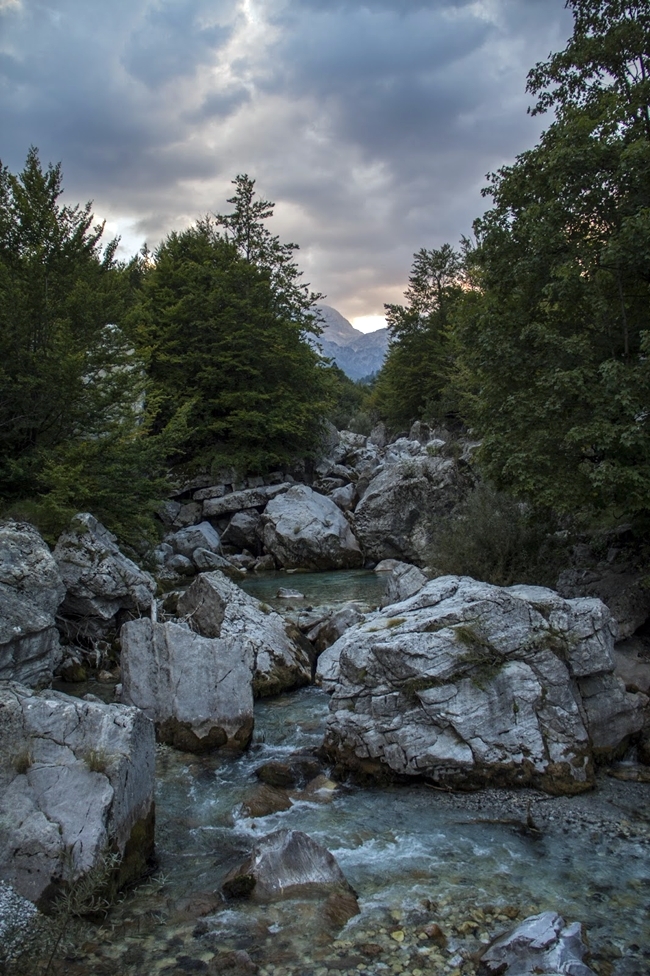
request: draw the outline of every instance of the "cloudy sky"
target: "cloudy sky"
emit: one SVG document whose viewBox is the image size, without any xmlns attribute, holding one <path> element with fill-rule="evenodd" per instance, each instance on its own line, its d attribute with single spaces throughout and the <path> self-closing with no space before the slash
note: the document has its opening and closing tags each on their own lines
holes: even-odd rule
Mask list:
<svg viewBox="0 0 650 976">
<path fill-rule="evenodd" d="M 530 66 L 563 46 L 572 29 L 563 0 L 49 0 L 0 0 L 0 158 L 14 173 L 22 167 L 29 145 L 37 145 L 44 163 L 62 161 L 66 203 L 93 200 L 95 213 L 106 220 L 110 235 L 122 234 L 122 255 L 134 253 L 145 240 L 153 247 L 172 228 L 182 228 L 207 211 L 227 211 L 233 176 L 244 171 L 255 179 L 259 194 L 277 203 L 271 230 L 300 245 L 299 262 L 311 284 L 357 326 L 378 325 L 384 302 L 401 300 L 414 250 L 459 240 L 486 204 L 479 193 L 486 174 L 535 142 L 543 123 L 526 115 L 525 77 Z"/>
</svg>

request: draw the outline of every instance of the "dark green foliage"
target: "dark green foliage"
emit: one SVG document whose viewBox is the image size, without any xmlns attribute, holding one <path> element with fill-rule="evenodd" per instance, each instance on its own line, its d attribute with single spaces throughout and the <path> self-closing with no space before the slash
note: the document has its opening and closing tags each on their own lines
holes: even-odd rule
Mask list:
<svg viewBox="0 0 650 976">
<path fill-rule="evenodd" d="M 327 412 L 327 419 L 340 430 L 349 429 L 366 435 L 370 434 L 372 428 L 377 421 L 378 417 L 372 406 L 371 399 L 372 384 L 362 381 L 352 381 L 336 364 L 331 363 L 326 372 L 332 404 Z"/>
<path fill-rule="evenodd" d="M 243 470 L 261 471 L 309 454 L 316 448 L 322 415 L 327 405 L 327 387 L 320 359 L 305 340 L 305 326 L 300 317 L 290 318 L 279 311 L 281 304 L 269 270 L 240 255 L 236 244 L 220 236 L 209 217 L 182 233 L 173 232 L 157 249 L 154 263 L 146 275 L 141 302 L 132 315 L 161 407 L 159 423 L 167 421 L 181 407 L 188 410 L 191 432 L 184 444 L 184 460 L 197 469 L 228 463 Z"/>
<path fill-rule="evenodd" d="M 535 112 L 555 106 L 556 118 L 536 146 L 492 177 L 488 190 L 494 205 L 476 225 L 477 246 L 470 258 L 476 292 L 467 294 L 456 313 L 457 384 L 463 390 L 465 414 L 484 441 L 480 460 L 493 482 L 543 506 L 613 522 L 622 517 L 646 517 L 650 506 L 650 191 L 650 14 L 646 4 L 591 0 L 570 0 L 576 27 L 567 49 L 530 72 L 528 90 L 539 97 Z"/>
<path fill-rule="evenodd" d="M 373 401 L 382 416 L 396 429 L 409 426 L 416 419 L 440 419 L 454 407 L 449 395 L 448 375 L 451 362 L 448 332 L 450 315 L 462 292 L 460 287 L 462 268 L 461 255 L 446 244 L 441 249 L 421 250 L 415 255 L 406 295 L 407 305 L 385 305 L 391 339 L 388 354 L 375 386 Z"/>
<path fill-rule="evenodd" d="M 566 544 L 563 534 L 553 532 L 556 527 L 550 517 L 545 518 L 505 494 L 483 485 L 474 490 L 458 507 L 448 521 L 441 525 L 435 535 L 430 557 L 436 571 L 440 574 L 464 575 L 497 585 L 505 586 L 520 583 L 554 586 L 560 568 L 566 561 Z"/>
<path fill-rule="evenodd" d="M 153 529 L 149 511 L 164 494 L 162 463 L 171 441 L 168 435 L 157 442 L 147 439 L 147 419 L 143 409 L 145 389 L 144 367 L 134 353 L 133 342 L 123 328 L 125 314 L 132 301 L 137 269 L 120 266 L 115 261 L 116 240 L 101 250 L 102 225 L 92 227 L 91 205 L 69 207 L 60 205 L 61 165 L 43 171 L 36 149 L 30 149 L 23 172 L 16 177 L 0 167 L 0 336 L 3 352 L 0 368 L 0 493 L 5 511 L 23 512 L 53 537 L 61 530 L 75 511 L 87 506 L 112 529 L 134 542 Z"/>
</svg>

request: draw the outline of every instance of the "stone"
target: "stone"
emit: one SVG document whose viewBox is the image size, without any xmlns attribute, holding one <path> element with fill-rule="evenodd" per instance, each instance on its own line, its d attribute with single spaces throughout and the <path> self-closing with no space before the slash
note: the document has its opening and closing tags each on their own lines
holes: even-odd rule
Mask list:
<svg viewBox="0 0 650 976">
<path fill-rule="evenodd" d="M 122 702 L 138 707 L 155 724 L 158 740 L 188 752 L 204 752 L 220 747 L 233 751 L 243 750 L 248 744 L 253 732 L 252 651 L 231 641 L 203 637 L 182 623 L 169 622 L 153 624 L 150 619 L 142 618 L 124 623 L 121 632 Z"/>
<path fill-rule="evenodd" d="M 226 876 L 222 889 L 227 898 L 246 898 L 259 902 L 272 902 L 288 897 L 325 897 L 335 892 L 354 893 L 333 855 L 304 832 L 293 830 L 280 830 L 266 836 L 256 844 L 249 858 Z M 353 914 L 357 914 L 359 910 L 355 899 Z"/>
<path fill-rule="evenodd" d="M 208 520 L 195 525 L 186 527 L 168 537 L 167 540 L 176 553 L 192 559 L 194 552 L 199 548 L 217 554 L 221 554 L 221 541 L 218 533 Z"/>
<path fill-rule="evenodd" d="M 245 510 L 263 508 L 269 500 L 285 492 L 291 487 L 289 483 L 285 483 L 241 490 L 227 494 L 223 497 L 206 499 L 203 503 L 203 515 L 206 519 L 211 518 L 215 519 Z"/>
<path fill-rule="evenodd" d="M 175 554 L 166 560 L 165 569 L 175 576 L 181 577 L 186 576 L 190 577 L 196 575 L 196 568 L 191 559 L 183 555 Z"/>
<path fill-rule="evenodd" d="M 193 628 L 206 638 L 218 638 L 249 664 L 253 690 L 256 697 L 274 694 L 310 683 L 312 670 L 312 651 L 297 630 L 283 620 L 281 616 L 245 592 L 221 573 L 201 573 L 178 600 L 177 613 L 188 620 Z"/>
<path fill-rule="evenodd" d="M 595 976 L 595 972 L 584 963 L 588 950 L 582 938 L 581 924 L 577 922 L 568 925 L 562 917 L 555 912 L 549 911 L 527 918 L 509 933 L 496 939 L 481 955 L 477 976 L 526 976 L 536 974 L 543 976 Z"/>
<path fill-rule="evenodd" d="M 368 438 L 369 442 L 381 449 L 385 448 L 388 442 L 388 436 L 386 427 L 384 423 L 380 421 L 372 430 Z"/>
<path fill-rule="evenodd" d="M 321 763 L 312 756 L 295 754 L 290 756 L 284 761 L 272 760 L 255 769 L 255 774 L 261 782 L 277 788 L 288 789 L 306 785 L 306 783 L 318 776 L 321 771 Z"/>
<path fill-rule="evenodd" d="M 276 594 L 276 598 L 289 600 L 293 599 L 304 600 L 305 596 L 303 593 L 295 589 L 280 587 Z"/>
<path fill-rule="evenodd" d="M 254 572 L 264 572 L 275 571 L 276 567 L 275 561 L 272 555 L 267 553 L 256 560 L 254 568 Z"/>
<path fill-rule="evenodd" d="M 202 548 L 197 548 L 192 554 L 192 560 L 193 566 L 201 572 L 220 570 L 224 572 L 231 572 L 233 568 L 232 562 L 227 558 L 215 552 Z"/>
<path fill-rule="evenodd" d="M 622 679 L 628 691 L 640 691 L 646 694 L 650 694 L 650 643 L 643 639 L 636 637 L 632 637 L 618 642 L 614 645 L 613 656 L 616 674 Z"/>
<path fill-rule="evenodd" d="M 420 566 L 426 565 L 430 560 L 436 525 L 442 518 L 446 518 L 461 498 L 464 490 L 464 483 L 453 460 L 441 457 L 417 456 L 405 460 L 397 453 L 395 463 L 386 463 L 373 477 L 355 510 L 354 519 L 355 532 L 367 556 L 375 560 L 393 558 Z"/>
<path fill-rule="evenodd" d="M 222 536 L 222 544 L 235 547 L 238 551 L 246 549 L 255 554 L 259 555 L 261 550 L 261 544 L 258 531 L 261 527 L 261 515 L 256 509 L 251 509 L 234 513 Z"/>
<path fill-rule="evenodd" d="M 643 577 L 639 573 L 620 571 L 606 564 L 600 564 L 592 569 L 571 569 L 562 573 L 557 582 L 557 590 L 563 597 L 572 598 L 583 596 L 599 598 L 607 605 L 618 624 L 618 635 L 620 639 L 630 637 L 644 624 L 650 615 L 650 590 L 645 586 Z"/>
<path fill-rule="evenodd" d="M 307 632 L 306 637 L 313 645 L 317 653 L 320 653 L 330 646 L 344 634 L 350 627 L 363 621 L 365 617 L 352 603 L 339 608 L 331 608 L 329 613 Z"/>
<path fill-rule="evenodd" d="M 9 520 L 0 525 L 0 583 L 12 587 L 17 596 L 26 599 L 49 615 L 54 616 L 65 596 L 66 588 L 55 560 L 49 548 L 36 529 L 28 523 Z"/>
<path fill-rule="evenodd" d="M 536 787 L 552 793 L 577 793 L 594 785 L 594 757 L 613 758 L 642 727 L 648 699 L 642 694 L 629 695 L 614 674 L 611 654 L 615 627 L 608 610 L 599 600 L 579 599 L 568 602 L 552 591 L 539 587 L 501 588 L 467 578 L 449 576 L 430 581 L 416 595 L 367 617 L 364 623 L 352 627 L 318 659 L 317 676 L 324 688 L 333 693 L 324 744 L 327 756 L 344 768 L 381 779 L 393 776 L 421 776 L 446 787 L 473 788 L 487 785 Z"/>
<path fill-rule="evenodd" d="M 359 544 L 343 514 L 330 498 L 320 495 L 303 485 L 296 485 L 285 493 L 269 502 L 262 516 L 264 545 L 281 567 L 320 570 L 360 567 L 363 563 L 363 556 Z"/>
<path fill-rule="evenodd" d="M 356 488 L 354 484 L 350 483 L 342 487 L 335 488 L 330 494 L 331 500 L 344 512 L 352 510 L 356 496 Z"/>
<path fill-rule="evenodd" d="M 8 884 L 0 879 L 0 971 L 4 972 L 6 967 L 8 972 L 11 972 L 11 963 L 25 950 L 25 945 L 29 944 L 30 932 L 35 921 L 39 918 L 39 914 L 34 904 L 20 895 Z"/>
<path fill-rule="evenodd" d="M 416 594 L 429 581 L 423 572 L 415 566 L 398 561 L 391 566 L 387 580 L 386 591 L 381 603 L 382 607 L 401 602 Z"/>
<path fill-rule="evenodd" d="M 140 710 L 119 705 L 85 701 L 52 691 L 35 693 L 14 682 L 0 684 L 0 823 L 0 877 L 26 898 L 44 908 L 62 883 L 76 880 L 88 873 L 108 850 L 123 855 L 118 883 L 129 884 L 150 870 L 153 856 L 153 805 L 155 750 L 153 726 Z"/>
<path fill-rule="evenodd" d="M 202 505 L 194 500 L 181 505 L 172 523 L 173 527 L 179 530 L 183 528 L 195 525 L 201 521 L 202 515 Z"/>
<path fill-rule="evenodd" d="M 0 680 L 15 680 L 29 687 L 41 687 L 51 684 L 53 674 L 62 657 L 58 630 L 52 615 L 27 599 L 18 595 L 13 587 L 0 583 Z"/>
<path fill-rule="evenodd" d="M 291 799 L 284 790 L 265 783 L 261 783 L 255 786 L 246 796 L 240 806 L 239 811 L 242 816 L 250 818 L 259 818 L 290 809 L 292 805 Z"/>
<path fill-rule="evenodd" d="M 98 632 L 106 632 L 115 626 L 118 613 L 122 610 L 149 612 L 156 589 L 155 580 L 121 552 L 116 543 L 116 537 L 111 533 L 89 513 L 82 513 L 73 518 L 69 528 L 60 537 L 53 552 L 67 590 L 61 609 L 61 614 L 75 622 L 80 632 L 94 623 Z"/>
</svg>

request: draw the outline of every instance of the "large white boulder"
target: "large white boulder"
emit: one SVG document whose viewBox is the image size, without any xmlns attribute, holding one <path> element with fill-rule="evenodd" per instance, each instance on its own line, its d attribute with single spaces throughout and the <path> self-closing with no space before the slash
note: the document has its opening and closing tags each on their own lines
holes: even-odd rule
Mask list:
<svg viewBox="0 0 650 976">
<path fill-rule="evenodd" d="M 155 746 L 153 727 L 144 714 L 137 709 L 80 700 L 53 691 L 36 693 L 14 682 L 0 683 L 0 876 L 21 895 L 38 904 L 46 904 L 61 883 L 73 881 L 89 872 L 105 852 L 115 852 L 124 856 L 120 873 L 125 883 L 146 872 L 153 855 L 153 805 Z"/>
<path fill-rule="evenodd" d="M 263 538 L 265 547 L 283 568 L 299 568 L 323 570 L 359 567 L 363 562 L 363 557 L 359 544 L 342 512 L 330 498 L 319 494 L 304 485 L 295 485 L 285 493 L 271 500 L 263 513 Z"/>
<path fill-rule="evenodd" d="M 647 696 L 628 693 L 613 672 L 612 649 L 616 627 L 607 608 L 597 599 L 564 600 L 552 591 L 539 587 L 502 588 L 460 577 L 442 577 L 428 583 L 414 597 L 386 608 L 349 630 L 319 658 L 317 673 L 325 688 L 333 692 L 324 746 L 332 758 L 348 768 L 373 775 L 423 776 L 449 786 L 530 785 L 552 792 L 578 792 L 592 786 L 594 755 L 611 756 L 643 727 Z"/>
<path fill-rule="evenodd" d="M 235 751 L 247 747 L 253 732 L 252 649 L 229 639 L 206 638 L 195 632 L 185 623 L 152 623 L 149 618 L 126 621 L 121 630 L 122 701 L 141 709 L 154 724 L 159 740 L 186 751 L 202 752 L 221 747 Z"/>
<path fill-rule="evenodd" d="M 177 614 L 188 621 L 193 628 L 205 637 L 219 638 L 238 650 L 242 659 L 251 663 L 253 694 L 258 697 L 274 694 L 310 683 L 312 671 L 312 655 L 310 647 L 296 628 L 267 606 L 248 594 L 220 572 L 202 573 L 181 596 L 177 605 Z"/>
<path fill-rule="evenodd" d="M 54 557 L 59 567 L 67 592 L 61 610 L 66 617 L 78 623 L 78 630 L 92 637 L 115 626 L 120 610 L 149 611 L 157 586 L 153 578 L 122 553 L 116 543 L 116 538 L 90 513 L 81 513 L 74 517 L 69 528 L 60 536 L 54 551 Z"/>
<path fill-rule="evenodd" d="M 66 589 L 56 562 L 49 548 L 33 525 L 9 520 L 0 526 L 0 582 L 13 588 L 17 596 L 24 598 L 50 615 L 54 616 L 65 595 Z"/>
<path fill-rule="evenodd" d="M 396 453 L 371 480 L 354 513 L 355 532 L 367 556 L 377 560 L 393 558 L 422 566 L 429 562 L 436 527 L 440 519 L 446 518 L 462 496 L 464 485 L 458 466 L 452 459 L 418 454 L 404 458 L 403 454 Z M 421 451 L 418 442 L 407 442 L 414 445 L 414 450 Z"/>
</svg>

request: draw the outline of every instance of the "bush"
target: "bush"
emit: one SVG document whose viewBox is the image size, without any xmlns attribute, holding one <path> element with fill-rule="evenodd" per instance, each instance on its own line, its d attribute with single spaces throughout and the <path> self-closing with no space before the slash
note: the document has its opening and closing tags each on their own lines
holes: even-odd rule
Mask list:
<svg viewBox="0 0 650 976">
<path fill-rule="evenodd" d="M 553 586 L 560 570 L 567 560 L 567 542 L 564 534 L 557 531 L 557 526 L 551 516 L 541 513 L 486 485 L 480 485 L 456 508 L 451 518 L 434 533 L 434 541 L 429 554 L 429 562 L 439 575 L 464 575 L 497 585 L 506 586 L 518 583 Z"/>
</svg>

